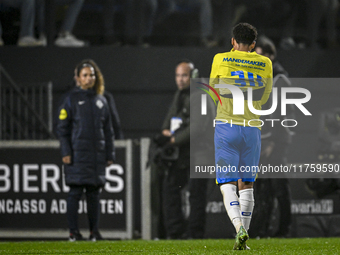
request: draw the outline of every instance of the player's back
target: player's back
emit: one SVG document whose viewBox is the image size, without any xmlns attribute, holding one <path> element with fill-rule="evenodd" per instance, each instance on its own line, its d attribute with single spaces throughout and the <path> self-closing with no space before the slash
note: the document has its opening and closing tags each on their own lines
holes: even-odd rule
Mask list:
<svg viewBox="0 0 340 255">
<path fill-rule="evenodd" d="M 216 119 L 232 120 L 234 124 L 246 122 L 253 119 L 259 119 L 258 115 L 254 114 L 249 110 L 247 100 L 247 88 L 253 88 L 253 105 L 255 109 L 260 110 L 262 105 L 267 101 L 272 88 L 272 63 L 270 59 L 254 52 L 249 52 L 232 50 L 228 52 L 216 54 L 213 61 L 210 79 L 210 85 L 214 87 L 217 84 L 226 84 L 236 86 L 242 90 L 245 98 L 244 105 L 244 115 L 233 115 L 233 97 L 229 89 L 224 88 L 216 89 L 221 96 L 222 106 L 219 104 L 218 106 Z"/>
</svg>

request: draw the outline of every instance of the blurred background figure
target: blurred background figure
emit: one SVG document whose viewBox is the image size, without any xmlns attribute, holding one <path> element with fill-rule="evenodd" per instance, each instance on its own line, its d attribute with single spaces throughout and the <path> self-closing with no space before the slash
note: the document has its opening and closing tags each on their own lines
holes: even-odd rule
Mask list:
<svg viewBox="0 0 340 255">
<path fill-rule="evenodd" d="M 256 53 L 263 55 L 267 57 L 272 61 L 273 67 L 273 75 L 274 79 L 277 75 L 283 75 L 287 77 L 288 79 L 288 73 L 284 68 L 279 62 L 276 57 L 277 53 L 275 44 L 272 40 L 265 36 L 259 36 L 255 48 Z"/>
<path fill-rule="evenodd" d="M 153 189 L 152 193 L 153 205 L 153 211 L 157 220 L 153 220 L 153 224 L 157 224 L 155 232 L 157 237 L 171 239 L 192 239 L 203 238 L 205 231 L 205 214 L 207 183 L 207 179 L 199 178 L 196 179 L 190 178 L 190 126 L 190 78 L 198 78 L 198 71 L 190 60 L 182 60 L 177 65 L 175 71 L 175 81 L 178 88 L 174 96 L 171 106 L 163 123 L 161 133 L 155 136 L 151 145 L 149 153 L 149 163 L 151 166 L 153 174 Z M 210 153 L 202 153 L 196 157 L 205 157 Z M 196 123 L 198 129 L 206 124 L 203 123 Z M 159 204 L 162 204 L 162 208 L 159 208 Z M 163 216 L 163 220 L 159 218 Z"/>
<path fill-rule="evenodd" d="M 104 93 L 104 97 L 106 98 L 109 108 L 111 118 L 112 126 L 113 127 L 115 140 L 125 139 L 124 138 L 124 136 L 122 128 L 120 119 L 116 105 L 113 94 L 107 90 L 105 90 Z"/>
<path fill-rule="evenodd" d="M 255 186 L 255 194 L 262 197 L 259 200 L 266 204 L 267 212 L 263 211 L 260 203 L 255 210 L 254 216 L 257 220 L 253 221 L 254 225 L 260 222 L 261 226 L 252 227 L 258 232 L 253 234 L 259 236 L 272 235 L 276 237 L 288 237 L 291 223 L 291 197 L 289 185 L 289 180 L 284 178 L 278 178 L 262 179 L 260 178 Z M 287 164 L 287 158 L 288 148 L 292 141 L 293 132 L 288 128 L 281 125 L 269 126 L 265 124 L 262 128 L 261 137 L 262 142 L 260 164 L 267 165 L 278 166 Z M 264 36 L 260 36 L 255 47 L 256 52 L 267 57 L 273 61 L 273 88 L 277 88 L 278 92 L 278 98 L 281 98 L 281 87 L 290 86 L 287 72 L 276 58 L 276 48 L 272 40 Z M 275 199 L 277 200 L 279 216 L 278 228 L 272 233 L 270 233 L 270 224 L 271 216 L 274 212 Z M 270 116 L 270 119 L 282 119 L 280 107 Z M 292 107 L 287 110 L 286 119 L 293 119 L 294 111 Z M 262 108 L 270 109 L 271 101 Z M 262 217 L 261 221 L 259 220 Z"/>
<path fill-rule="evenodd" d="M 67 9 L 57 38 L 54 43 L 56 46 L 63 47 L 81 47 L 85 46 L 85 42 L 76 38 L 72 33 L 74 27 L 84 2 L 84 0 L 54 0 L 55 5 L 62 5 L 67 7 Z M 38 28 L 40 36 L 40 40 L 42 41 L 44 45 L 47 45 L 46 33 L 45 10 L 46 12 L 45 5 L 45 0 L 36 0 L 38 9 Z"/>
<path fill-rule="evenodd" d="M 305 20 L 305 13 L 302 11 L 306 8 L 305 5 L 305 0 L 296 0 L 298 1 L 290 0 L 282 0 L 277 2 L 273 1 L 273 11 L 274 15 L 277 15 L 278 19 L 278 25 L 282 28 L 282 33 L 279 44 L 280 48 L 285 50 L 289 50 L 297 47 L 296 39 L 295 36 L 297 32 L 297 25 L 301 30 L 301 26 L 307 25 L 299 21 Z M 307 5 L 311 5 L 314 3 L 310 3 Z"/>
<path fill-rule="evenodd" d="M 313 1 L 301 0 L 273 0 L 267 1 L 263 0 L 255 1 L 244 0 L 238 1 L 230 1 L 212 0 L 214 9 L 215 27 L 215 31 L 221 31 L 221 27 L 228 27 L 232 24 L 242 21 L 251 23 L 258 29 L 259 33 L 270 35 L 271 39 L 276 41 L 278 46 L 284 50 L 288 50 L 296 48 L 304 49 L 305 48 L 331 48 L 338 47 L 337 36 L 337 21 L 339 6 L 338 0 L 317 0 Z M 219 32 L 219 39 L 225 38 L 230 36 Z"/>
<path fill-rule="evenodd" d="M 149 43 L 149 38 L 151 35 L 156 15 L 156 11 L 158 6 L 158 0 L 143 0 L 139 1 L 133 0 L 127 0 L 123 1 L 119 0 L 104 0 L 103 22 L 104 24 L 104 43 L 109 45 L 118 46 L 123 43 L 127 45 L 142 45 L 146 46 L 146 43 Z M 123 31 L 123 37 L 119 38 L 115 29 L 115 20 L 116 8 L 120 4 L 124 14 L 124 18 L 122 23 Z"/>
<path fill-rule="evenodd" d="M 306 1 L 308 17 L 307 18 L 308 23 L 307 28 L 307 42 L 306 40 L 307 47 L 314 48 L 321 48 L 319 41 L 321 39 L 325 39 L 325 47 L 330 48 L 338 47 L 337 38 L 336 28 L 337 24 L 337 19 L 339 4 L 338 0 L 316 0 L 314 1 Z M 321 29 L 321 25 L 324 20 L 324 29 Z"/>
<path fill-rule="evenodd" d="M 116 31 L 115 30 L 115 26 L 114 22 L 116 14 L 116 6 L 119 1 L 120 0 L 104 0 L 103 18 L 104 32 L 104 44 L 115 46 L 120 46 L 122 43 L 122 38 L 119 38 Z M 126 0 L 123 4 L 125 19 L 126 22 L 127 18 L 128 17 L 133 13 L 130 13 L 130 8 L 127 7 L 132 7 L 133 1 L 134 0 Z"/>
<path fill-rule="evenodd" d="M 175 94 L 172 104 L 162 125 L 162 135 L 169 139 L 168 145 L 173 151 L 177 151 L 177 158 L 171 162 L 169 162 L 165 171 L 163 182 L 163 201 L 164 223 L 168 239 L 181 239 L 185 238 L 186 230 L 185 216 L 183 212 L 183 196 L 189 180 L 189 173 L 190 137 L 190 124 L 189 120 L 190 116 L 190 87 L 189 89 L 191 73 L 195 67 L 188 62 L 181 62 L 176 66 L 175 73 L 175 78 L 178 89 Z"/>
<path fill-rule="evenodd" d="M 234 19 L 237 15 L 234 1 L 228 0 L 229 1 L 221 0 L 211 0 L 213 9 L 213 15 L 214 37 L 217 42 L 218 42 L 219 46 L 226 47 L 230 47 L 231 35 L 230 31 L 232 30 L 232 26 L 235 24 Z"/>
<path fill-rule="evenodd" d="M 280 26 L 282 26 L 282 36 L 279 45 L 281 49 L 288 50 L 295 48 L 312 48 L 316 49 L 321 48 L 320 42 L 324 44 L 323 48 L 333 48 L 338 46 L 336 29 L 337 25 L 337 19 L 339 4 L 338 0 L 317 0 L 313 1 L 301 0 L 280 0 L 282 1 L 273 2 L 273 9 L 277 15 L 277 17 L 281 17 Z"/>
<path fill-rule="evenodd" d="M 213 47 L 217 46 L 217 42 L 213 40 L 212 35 L 213 37 L 213 17 L 211 0 L 164 0 L 163 7 L 167 9 L 162 12 L 169 15 L 176 11 L 179 8 L 187 10 L 188 9 L 199 13 L 200 39 L 200 45 L 206 47 Z"/>
<path fill-rule="evenodd" d="M 18 8 L 20 9 L 20 29 L 19 38 L 17 42 L 17 46 L 41 46 L 44 44 L 38 40 L 34 37 L 35 11 L 36 4 L 35 0 L 0 0 L 0 8 L 5 9 L 9 7 Z M 2 38 L 2 27 L 0 22 L 0 46 L 4 46 L 4 42 Z"/>
</svg>

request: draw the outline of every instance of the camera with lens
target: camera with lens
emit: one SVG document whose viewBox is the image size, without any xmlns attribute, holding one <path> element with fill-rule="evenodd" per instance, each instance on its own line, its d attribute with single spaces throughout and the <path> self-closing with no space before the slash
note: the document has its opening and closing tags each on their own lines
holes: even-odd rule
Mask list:
<svg viewBox="0 0 340 255">
<path fill-rule="evenodd" d="M 177 160 L 179 156 L 179 147 L 172 144 L 170 144 L 170 141 L 171 137 L 165 136 L 161 134 L 156 134 L 153 139 L 150 148 L 149 155 L 149 159 L 155 163 L 157 165 L 163 167 L 169 167 L 171 166 L 173 162 Z"/>
<path fill-rule="evenodd" d="M 157 134 L 154 138 L 154 142 L 157 144 L 158 148 L 158 153 L 160 157 L 161 160 L 168 161 L 174 161 L 178 159 L 179 154 L 179 150 L 178 146 L 173 145 L 169 143 L 171 138 L 172 137 L 165 136 L 161 134 Z"/>
</svg>

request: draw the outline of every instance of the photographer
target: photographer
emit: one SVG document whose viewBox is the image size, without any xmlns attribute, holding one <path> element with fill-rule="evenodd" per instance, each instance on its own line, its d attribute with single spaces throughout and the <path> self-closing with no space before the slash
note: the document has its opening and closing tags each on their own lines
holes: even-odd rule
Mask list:
<svg viewBox="0 0 340 255">
<path fill-rule="evenodd" d="M 190 162 L 190 78 L 197 76 L 197 69 L 195 69 L 193 63 L 187 60 L 183 60 L 177 65 L 175 71 L 175 78 L 178 89 L 175 94 L 172 104 L 162 126 L 162 134 L 157 137 L 158 144 L 163 144 L 162 149 L 163 168 L 164 170 L 162 192 L 164 223 L 167 239 L 199 238 L 203 238 L 204 234 L 205 216 L 205 196 L 203 191 L 206 190 L 206 179 L 190 179 L 190 171 L 189 173 Z M 186 227 L 187 223 L 183 211 L 183 194 L 186 190 L 188 187 L 190 206 L 190 213 L 188 225 L 188 231 Z"/>
</svg>

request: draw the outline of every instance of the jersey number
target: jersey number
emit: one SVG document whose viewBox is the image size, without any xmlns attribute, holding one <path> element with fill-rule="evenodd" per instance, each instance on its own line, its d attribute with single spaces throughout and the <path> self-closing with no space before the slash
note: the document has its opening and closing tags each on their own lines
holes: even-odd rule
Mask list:
<svg viewBox="0 0 340 255">
<path fill-rule="evenodd" d="M 257 76 L 256 81 L 254 78 L 254 74 L 250 72 L 247 72 L 248 78 L 247 80 L 245 78 L 244 71 L 240 70 L 241 71 L 235 71 L 231 72 L 231 76 L 238 76 L 239 78 L 240 79 L 235 80 L 235 83 L 240 85 L 236 85 L 242 87 L 247 85 L 247 81 L 248 81 L 250 86 L 256 86 L 256 82 L 257 83 L 259 87 L 263 86 L 262 77 L 258 75 Z"/>
</svg>

